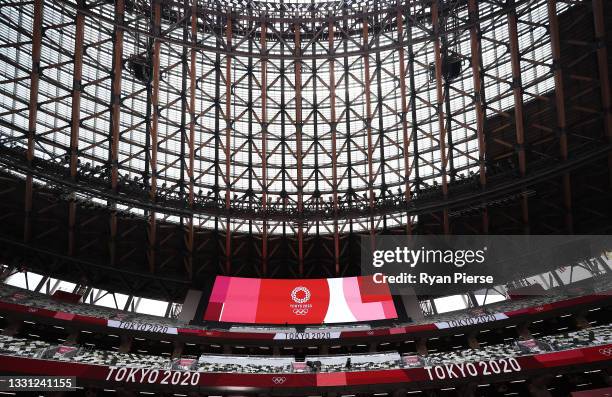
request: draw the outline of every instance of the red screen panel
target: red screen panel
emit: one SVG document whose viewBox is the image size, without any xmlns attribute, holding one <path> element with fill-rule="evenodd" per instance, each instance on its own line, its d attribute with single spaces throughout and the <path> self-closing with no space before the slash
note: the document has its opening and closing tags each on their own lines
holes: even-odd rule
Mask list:
<svg viewBox="0 0 612 397">
<path fill-rule="evenodd" d="M 260 279 L 218 276 L 215 281 L 209 302 L 203 320 L 244 323 L 279 324 L 312 324 L 366 321 L 398 318 L 388 285 L 384 284 L 373 285 L 370 278 L 358 277 L 319 279 Z"/>
</svg>

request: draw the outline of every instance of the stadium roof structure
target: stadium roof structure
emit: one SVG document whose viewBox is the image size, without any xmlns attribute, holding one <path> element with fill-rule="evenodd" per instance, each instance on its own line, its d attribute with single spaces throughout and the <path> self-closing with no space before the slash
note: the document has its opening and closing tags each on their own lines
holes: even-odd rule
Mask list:
<svg viewBox="0 0 612 397">
<path fill-rule="evenodd" d="M 43 269 L 64 279 L 80 279 L 173 299 L 210 274 L 274 277 L 327 277 L 357 273 L 360 236 L 405 233 L 609 233 L 612 123 L 609 75 L 609 7 L 602 1 L 517 0 L 371 1 L 308 2 L 164 0 L 36 0 L 0 4 L 0 161 L 4 169 L 0 184 L 3 227 L 0 233 L 4 261 Z"/>
</svg>

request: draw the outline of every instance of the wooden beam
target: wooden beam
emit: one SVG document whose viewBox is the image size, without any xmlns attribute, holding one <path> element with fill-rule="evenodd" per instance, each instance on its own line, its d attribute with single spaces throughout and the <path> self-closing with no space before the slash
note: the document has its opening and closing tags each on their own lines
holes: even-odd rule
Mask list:
<svg viewBox="0 0 612 397">
<path fill-rule="evenodd" d="M 298 253 L 298 267 L 299 275 L 303 277 L 304 271 L 304 252 L 303 247 L 304 233 L 302 220 L 303 210 L 303 196 L 302 153 L 302 86 L 301 35 L 300 25 L 296 22 L 294 25 L 295 55 L 294 65 L 295 79 L 295 111 L 296 149 L 297 171 L 297 207 L 299 219 L 297 227 Z"/>
<path fill-rule="evenodd" d="M 568 143 L 566 118 L 565 95 L 562 64 L 560 64 L 561 60 L 561 46 L 560 42 L 558 21 L 555 0 L 547 0 L 549 23 L 549 29 L 551 44 L 555 86 L 555 104 L 557 128 L 559 137 L 560 155 L 562 161 L 568 161 Z M 565 172 L 562 177 L 563 202 L 564 220 L 566 232 L 569 234 L 573 234 L 572 198 L 570 172 Z"/>
<path fill-rule="evenodd" d="M 486 188 L 486 169 L 485 164 L 486 158 L 486 143 L 484 126 L 485 124 L 484 89 L 481 80 L 481 44 L 479 38 L 480 27 L 478 22 L 479 12 L 477 0 L 468 0 L 469 19 L 472 24 L 470 31 L 471 59 L 472 77 L 474 89 L 474 102 L 476 117 L 476 126 L 478 143 L 479 163 L 479 184 L 482 189 Z M 487 234 L 489 230 L 489 223 L 488 208 L 485 206 L 482 210 L 482 232 Z"/>
<path fill-rule="evenodd" d="M 124 22 L 124 0 L 117 0 L 115 3 L 115 23 L 113 43 L 113 58 L 111 82 L 111 104 L 110 119 L 111 133 L 110 152 L 111 174 L 111 189 L 116 195 L 118 184 L 118 156 L 120 136 L 120 115 L 121 89 L 123 62 L 123 38 L 124 32 L 120 27 Z M 117 217 L 116 202 L 114 201 L 110 202 L 111 209 L 110 214 L 110 230 L 109 253 L 109 261 L 111 266 L 115 265 L 116 259 L 117 244 L 116 240 L 117 234 Z"/>
<path fill-rule="evenodd" d="M 605 135 L 608 143 L 612 143 L 612 103 L 610 87 L 610 82 L 608 68 L 608 60 L 606 38 L 606 31 L 604 17 L 603 0 L 593 0 L 593 10 L 596 40 L 597 46 L 597 56 L 599 72 L 599 78 L 603 116 Z M 612 151 L 608 154 L 609 174 L 609 183 L 611 189 L 612 187 Z M 608 8 L 611 5 L 607 3 Z"/>
<path fill-rule="evenodd" d="M 436 96 L 437 100 L 436 105 L 437 110 L 439 134 L 440 162 L 443 196 L 445 200 L 448 198 L 448 179 L 446 167 L 447 166 L 446 135 L 445 116 L 443 106 L 444 102 L 443 85 L 442 62 L 440 39 L 440 33 L 439 12 L 438 1 L 434 0 L 431 6 L 432 20 L 432 24 L 434 31 L 434 56 L 435 66 Z M 448 208 L 444 208 L 442 216 L 443 231 L 445 235 L 450 233 L 449 216 Z"/>
<path fill-rule="evenodd" d="M 196 47 L 197 39 L 197 0 L 192 0 L 191 13 L 191 24 L 190 28 L 192 48 L 190 52 L 189 81 L 189 134 L 188 145 L 189 153 L 187 178 L 189 178 L 188 185 L 188 204 L 190 209 L 193 210 L 194 204 L 195 188 L 194 184 L 195 178 L 195 136 L 196 118 L 195 114 L 196 100 L 196 83 L 197 51 Z M 194 225 L 194 218 L 193 213 L 187 218 L 187 232 L 185 238 L 186 255 L 185 256 L 185 267 L 190 279 L 193 277 L 193 256 L 195 232 Z M 187 12 L 188 4 L 186 0 L 185 11 Z"/>
<path fill-rule="evenodd" d="M 364 93 L 366 116 L 367 150 L 368 178 L 369 202 L 370 212 L 372 213 L 375 204 L 374 189 L 373 151 L 372 132 L 372 123 L 373 119 L 372 115 L 371 98 L 371 84 L 368 45 L 369 45 L 369 25 L 367 13 L 364 13 L 362 24 L 362 48 L 364 52 L 363 58 L 364 66 Z M 370 245 L 373 250 L 375 246 L 375 233 L 376 227 L 373 214 L 371 214 L 369 231 L 370 235 Z"/>
<path fill-rule="evenodd" d="M 526 174 L 525 132 L 524 125 L 523 102 L 522 93 L 523 89 L 522 85 L 519 44 L 518 39 L 517 16 L 514 0 L 509 0 L 509 9 L 507 19 L 511 60 L 513 96 L 514 98 L 514 117 L 516 136 L 516 149 L 518 156 L 519 175 L 523 178 Z M 529 219 L 528 198 L 525 193 L 520 198 L 521 205 L 523 232 L 529 234 Z"/>
<path fill-rule="evenodd" d="M 330 56 L 329 61 L 329 76 L 330 98 L 330 115 L 331 135 L 332 177 L 333 211 L 333 223 L 334 233 L 333 238 L 334 252 L 334 273 L 336 276 L 340 274 L 340 269 L 339 258 L 340 254 L 339 245 L 338 205 L 337 159 L 337 126 L 336 103 L 335 59 L 334 57 L 335 49 L 334 45 L 335 35 L 335 24 L 331 17 L 328 24 L 328 51 Z"/>
<path fill-rule="evenodd" d="M 262 21 L 260 34 L 261 60 L 261 74 L 260 78 L 261 90 L 261 121 L 262 125 L 261 130 L 262 135 L 261 142 L 261 156 L 262 204 L 262 209 L 264 213 L 267 211 L 268 190 L 267 173 L 267 136 L 268 132 L 267 99 L 267 60 L 266 56 L 267 52 L 267 25 L 265 21 Z M 262 251 L 261 255 L 262 263 L 262 274 L 265 276 L 268 272 L 268 231 L 267 220 L 264 218 L 262 222 Z"/>
<path fill-rule="evenodd" d="M 156 202 L 157 184 L 157 163 L 158 141 L 159 103 L 160 62 L 160 53 L 161 41 L 159 36 L 161 35 L 161 0 L 154 0 L 153 3 L 154 12 L 153 17 L 153 30 L 154 34 L 153 43 L 152 61 L 151 104 L 152 111 L 150 123 L 150 149 L 151 153 L 149 162 L 151 175 L 150 181 L 149 198 L 151 202 Z M 153 209 L 149 214 L 148 231 L 148 259 L 149 271 L 153 274 L 156 270 L 156 234 L 157 230 L 156 219 L 156 213 Z"/>
<path fill-rule="evenodd" d="M 37 122 L 38 100 L 40 69 L 41 48 L 42 36 L 42 24 L 43 4 L 44 0 L 34 0 L 34 11 L 31 54 L 32 52 L 32 69 L 30 73 L 30 89 L 28 113 L 28 131 L 26 159 L 30 167 L 34 158 L 35 146 L 35 139 Z M 33 190 L 33 178 L 31 173 L 27 173 L 26 182 L 24 204 L 24 242 L 29 242 L 32 234 L 32 212 Z"/>
<path fill-rule="evenodd" d="M 401 120 L 402 126 L 403 148 L 404 176 L 404 198 L 407 207 L 410 203 L 412 196 L 410 181 L 412 174 L 412 166 L 410 160 L 411 150 L 410 152 L 411 137 L 408 124 L 409 108 L 409 99 L 406 84 L 406 70 L 404 44 L 404 18 L 401 6 L 398 2 L 398 8 L 396 18 L 398 40 L 400 44 L 398 51 L 399 61 L 399 75 L 401 99 Z M 410 215 L 406 213 L 406 232 L 408 235 L 412 234 L 412 227 Z"/>
<path fill-rule="evenodd" d="M 225 132 L 225 177 L 226 186 L 225 203 L 225 208 L 229 211 L 231 204 L 231 140 L 232 126 L 231 113 L 232 85 L 231 81 L 232 71 L 232 58 L 229 51 L 226 55 L 225 96 L 226 105 L 225 112 L 226 131 Z M 225 272 L 229 275 L 231 271 L 231 218 L 227 215 L 226 220 L 225 253 L 226 260 L 225 267 Z M 231 49 L 232 45 L 232 18 L 231 9 L 228 9 L 227 17 L 226 32 L 227 49 Z"/>
<path fill-rule="evenodd" d="M 70 179 L 76 182 L 77 172 L 80 119 L 80 109 L 82 85 L 82 81 L 83 59 L 85 16 L 82 10 L 85 6 L 85 0 L 79 0 L 76 16 L 75 25 L 75 37 L 73 75 L 73 83 L 71 97 L 71 107 L 70 140 L 70 163 L 69 167 Z M 69 201 L 68 238 L 68 255 L 72 256 L 75 252 L 76 216 L 77 206 L 74 194 Z"/>
</svg>

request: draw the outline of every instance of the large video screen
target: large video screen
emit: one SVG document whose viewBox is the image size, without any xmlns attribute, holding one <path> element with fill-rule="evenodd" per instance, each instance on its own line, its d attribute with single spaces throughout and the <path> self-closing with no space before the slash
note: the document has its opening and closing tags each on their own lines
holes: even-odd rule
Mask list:
<svg viewBox="0 0 612 397">
<path fill-rule="evenodd" d="M 398 318 L 388 284 L 374 284 L 371 277 L 357 277 L 295 280 L 291 279 L 264 279 L 217 276 L 211 294 L 203 320 L 242 323 L 279 324 L 313 324 L 355 322 Z"/>
</svg>

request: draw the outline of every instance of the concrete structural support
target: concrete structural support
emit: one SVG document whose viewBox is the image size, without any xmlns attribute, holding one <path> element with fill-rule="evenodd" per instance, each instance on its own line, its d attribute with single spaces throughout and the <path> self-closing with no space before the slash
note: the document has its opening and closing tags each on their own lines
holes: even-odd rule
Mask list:
<svg viewBox="0 0 612 397">
<path fill-rule="evenodd" d="M 477 332 L 470 332 L 466 335 L 467 337 L 468 347 L 471 349 L 479 349 L 480 347 L 479 340 L 478 342 L 477 336 Z"/>
<path fill-rule="evenodd" d="M 133 337 L 131 336 L 125 335 L 121 335 L 120 338 L 120 345 L 118 349 L 119 354 L 120 353 L 129 353 L 132 349 Z"/>
<path fill-rule="evenodd" d="M 182 356 L 184 347 L 184 343 L 179 341 L 175 341 L 173 344 L 173 349 L 171 357 L 174 359 L 179 358 Z"/>
<path fill-rule="evenodd" d="M 523 339 L 529 339 L 532 337 L 529 328 L 530 323 L 521 323 L 516 328 L 518 336 Z"/>
<path fill-rule="evenodd" d="M 11 318 L 7 318 L 8 322 L 7 326 L 6 326 L 2 332 L 3 335 L 10 336 L 16 336 L 21 330 L 23 326 L 23 321 L 18 319 Z"/>
<path fill-rule="evenodd" d="M 421 337 L 417 338 L 416 338 L 415 342 L 416 348 L 417 353 L 422 356 L 426 356 L 428 353 L 427 342 L 427 338 Z"/>
<path fill-rule="evenodd" d="M 551 392 L 547 388 L 549 383 L 550 383 L 554 376 L 552 375 L 542 375 L 544 376 L 537 377 L 532 379 L 528 386 L 529 393 L 533 397 L 550 397 L 552 396 Z"/>
</svg>

